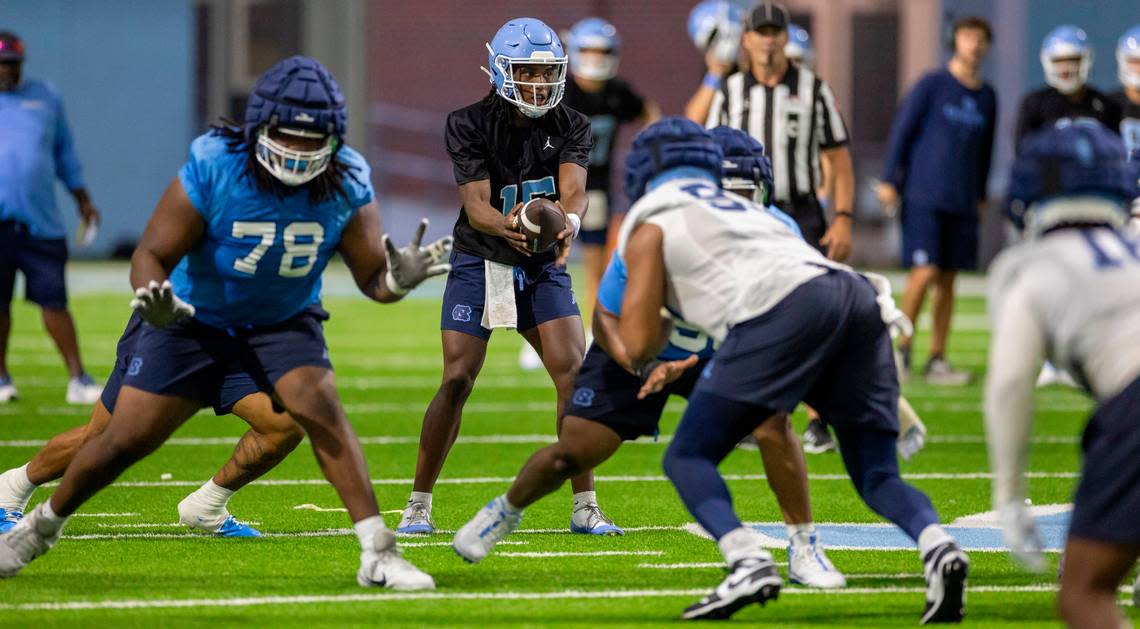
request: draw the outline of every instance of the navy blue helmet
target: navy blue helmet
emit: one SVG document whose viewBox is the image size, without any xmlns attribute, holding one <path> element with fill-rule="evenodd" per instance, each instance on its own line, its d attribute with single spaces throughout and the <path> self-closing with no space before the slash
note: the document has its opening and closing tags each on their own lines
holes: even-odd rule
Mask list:
<svg viewBox="0 0 1140 629">
<path fill-rule="evenodd" d="M 1120 137 L 1095 120 L 1087 118 L 1066 119 L 1024 138 L 1011 172 L 1007 213 L 1013 224 L 1022 230 L 1032 222 L 1037 232 L 1062 223 L 1121 223 L 1128 218 L 1127 204 L 1140 195 L 1140 164 L 1128 161 L 1128 153 Z M 1109 200 L 1118 211 L 1106 212 L 1103 204 L 1074 204 L 1063 212 L 1051 211 L 1048 216 L 1034 217 L 1040 209 L 1054 199 L 1076 196 Z"/>
<path fill-rule="evenodd" d="M 643 195 L 649 181 L 666 170 L 679 167 L 692 167 L 707 171 L 719 181 L 722 177 L 724 153 L 720 145 L 708 130 L 686 118 L 674 116 L 664 118 L 647 127 L 635 137 L 625 163 L 625 190 L 631 201 L 635 201 Z"/>
<path fill-rule="evenodd" d="M 287 185 L 299 185 L 312 179 L 325 170 L 345 134 L 347 123 L 345 100 L 339 86 L 328 70 L 317 60 L 303 56 L 293 56 L 279 62 L 259 77 L 250 95 L 245 114 L 245 132 L 247 141 L 255 142 L 257 159 L 273 175 Z M 293 150 L 271 137 L 271 130 L 294 137 L 325 139 L 325 144 L 320 149 L 309 151 Z"/>
<path fill-rule="evenodd" d="M 735 191 L 739 190 L 747 191 L 752 201 L 766 206 L 775 181 L 770 161 L 761 142 L 742 130 L 722 125 L 710 130 L 724 152 L 722 185 L 724 189 Z"/>
</svg>

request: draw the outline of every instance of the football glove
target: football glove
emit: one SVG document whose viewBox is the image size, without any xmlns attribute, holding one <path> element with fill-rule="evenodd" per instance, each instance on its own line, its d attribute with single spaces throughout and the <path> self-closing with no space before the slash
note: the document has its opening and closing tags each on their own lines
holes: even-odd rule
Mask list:
<svg viewBox="0 0 1140 629">
<path fill-rule="evenodd" d="M 423 218 L 414 237 L 409 245 L 397 249 L 386 233 L 383 237 L 383 242 L 387 255 L 388 267 L 385 279 L 388 290 L 397 295 L 404 295 L 428 278 L 448 273 L 451 269 L 451 265 L 445 261 L 451 253 L 453 237 L 449 236 L 437 240 L 424 247 L 420 244 L 429 223 L 428 218 Z"/>
<path fill-rule="evenodd" d="M 1027 570 L 1040 573 L 1045 571 L 1046 563 L 1042 553 L 1043 545 L 1033 517 L 1029 512 L 1023 499 L 1016 498 L 999 507 L 999 516 L 1002 526 L 1004 540 L 1009 547 L 1014 560 Z"/>
<path fill-rule="evenodd" d="M 898 308 L 893 299 L 890 282 L 884 276 L 873 273 L 863 273 L 862 275 L 868 280 L 877 293 L 876 301 L 880 308 L 881 319 L 888 326 L 892 339 L 900 335 L 907 337 L 912 336 L 914 332 L 913 325 L 907 316 Z"/>
<path fill-rule="evenodd" d="M 144 320 L 155 328 L 160 328 L 188 317 L 193 317 L 195 313 L 194 307 L 178 298 L 173 291 L 170 280 L 164 280 L 161 285 L 157 281 L 151 280 L 147 286 L 136 289 L 135 296 L 130 303 L 131 308 L 137 311 Z"/>
</svg>

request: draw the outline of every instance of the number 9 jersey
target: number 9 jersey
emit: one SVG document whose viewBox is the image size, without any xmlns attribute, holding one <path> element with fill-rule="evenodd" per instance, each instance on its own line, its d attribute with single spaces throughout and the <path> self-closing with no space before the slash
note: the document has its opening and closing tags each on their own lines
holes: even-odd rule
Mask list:
<svg viewBox="0 0 1140 629">
<path fill-rule="evenodd" d="M 338 247 L 344 227 L 358 208 L 370 202 L 374 195 L 370 180 L 370 169 L 361 154 L 343 145 L 334 158 L 347 165 L 352 173 L 341 181 L 347 198 L 337 195 L 319 203 L 311 203 L 307 185 L 288 190 L 284 197 L 259 189 L 247 168 L 248 156 L 244 148 L 234 150 L 225 138 L 212 131 L 193 140 L 188 161 L 178 172 L 179 181 L 206 224 L 205 232 L 170 275 L 177 296 L 196 307 L 195 319 L 209 326 L 226 329 L 277 323 L 292 317 L 319 300 L 322 272 Z"/>
</svg>

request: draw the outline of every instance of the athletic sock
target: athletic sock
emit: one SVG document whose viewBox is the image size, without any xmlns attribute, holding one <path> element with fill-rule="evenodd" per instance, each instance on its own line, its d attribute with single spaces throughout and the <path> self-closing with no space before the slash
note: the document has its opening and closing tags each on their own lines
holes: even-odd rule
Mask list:
<svg viewBox="0 0 1140 629">
<path fill-rule="evenodd" d="M 596 491 L 584 491 L 573 494 L 573 509 L 576 510 L 582 506 L 592 504 L 597 504 Z"/>
<path fill-rule="evenodd" d="M 43 502 L 38 512 L 38 516 L 30 521 L 37 533 L 45 537 L 51 537 L 58 534 L 66 523 L 69 517 L 57 515 L 52 507 L 50 500 Z"/>
<path fill-rule="evenodd" d="M 20 467 L 11 469 L 0 475 L 0 508 L 17 511 L 24 512 L 28 502 L 38 486 L 30 481 L 27 472 L 28 465 L 26 464 Z"/>
<path fill-rule="evenodd" d="M 786 527 L 788 533 L 789 541 L 799 535 L 809 537 L 817 532 L 813 522 L 807 522 L 809 523 L 795 524 L 787 524 Z"/>
<path fill-rule="evenodd" d="M 432 492 L 424 492 L 412 491 L 409 499 L 409 503 L 422 503 L 430 511 L 432 507 Z"/>
<path fill-rule="evenodd" d="M 234 495 L 235 491 L 224 488 L 217 485 L 211 479 L 190 495 L 188 498 L 191 502 L 201 507 L 209 513 L 217 513 L 224 512 L 231 497 Z"/>
<path fill-rule="evenodd" d="M 920 558 L 925 560 L 926 555 L 935 548 L 949 542 L 954 542 L 954 540 L 938 523 L 929 525 L 922 530 L 917 540 L 920 554 Z"/>
<path fill-rule="evenodd" d="M 512 504 L 507 497 L 507 493 L 503 493 L 500 497 L 505 511 L 510 515 L 516 515 L 521 516 L 523 512 L 523 509 L 521 509 Z"/>
<path fill-rule="evenodd" d="M 760 557 L 765 554 L 759 533 L 747 527 L 742 526 L 731 530 L 720 538 L 717 543 L 727 563 L 730 567 L 740 560 L 753 557 Z"/>
<path fill-rule="evenodd" d="M 378 531 L 386 530 L 386 525 L 380 515 L 376 515 L 361 520 L 353 524 L 353 528 L 357 536 L 363 552 L 375 551 L 375 536 Z"/>
</svg>

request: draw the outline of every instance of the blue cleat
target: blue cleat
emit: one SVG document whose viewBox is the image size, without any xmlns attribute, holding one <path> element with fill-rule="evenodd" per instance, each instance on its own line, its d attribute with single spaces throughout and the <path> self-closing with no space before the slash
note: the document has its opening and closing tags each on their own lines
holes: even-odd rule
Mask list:
<svg viewBox="0 0 1140 629">
<path fill-rule="evenodd" d="M 23 512 L 16 510 L 7 510 L 0 507 L 0 534 L 6 533 L 12 529 L 23 517 Z"/>
<path fill-rule="evenodd" d="M 431 534 L 435 532 L 434 523 L 431 516 L 431 510 L 425 503 L 416 501 L 409 500 L 408 504 L 403 513 L 397 528 L 396 532 L 400 534 Z"/>
<path fill-rule="evenodd" d="M 231 538 L 252 538 L 261 537 L 262 533 L 247 524 L 240 522 L 230 515 L 225 520 L 219 528 L 214 534 L 216 537 Z"/>
<path fill-rule="evenodd" d="M 624 530 L 619 527 L 603 513 L 597 504 L 588 503 L 579 507 L 573 511 L 570 526 L 570 532 L 577 534 L 586 534 L 608 536 L 624 535 Z"/>
</svg>

